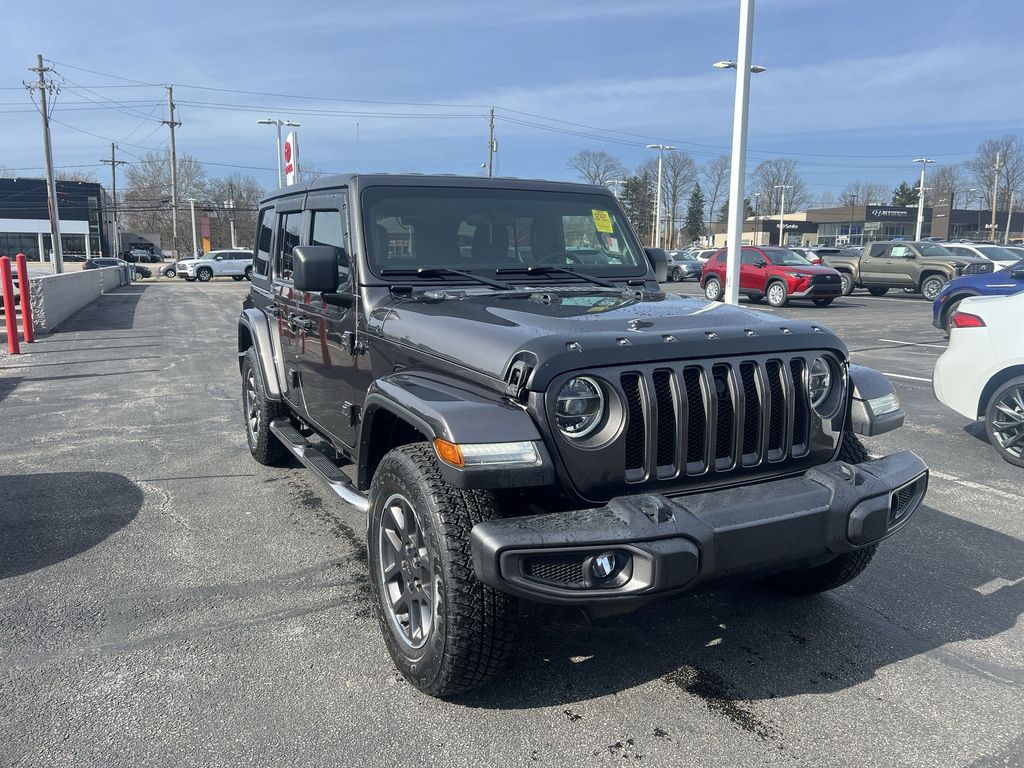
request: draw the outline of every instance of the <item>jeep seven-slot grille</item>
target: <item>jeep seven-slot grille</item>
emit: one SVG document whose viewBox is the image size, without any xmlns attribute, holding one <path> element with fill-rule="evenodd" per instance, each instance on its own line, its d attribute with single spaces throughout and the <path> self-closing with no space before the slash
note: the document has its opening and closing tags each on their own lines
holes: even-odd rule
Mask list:
<svg viewBox="0 0 1024 768">
<path fill-rule="evenodd" d="M 757 466 L 808 455 L 811 422 L 805 382 L 806 364 L 802 356 L 786 359 L 745 360 L 686 365 L 675 368 L 659 368 L 644 373 L 624 372 L 619 379 L 626 397 L 625 462 L 627 482 L 683 477 Z"/>
</svg>

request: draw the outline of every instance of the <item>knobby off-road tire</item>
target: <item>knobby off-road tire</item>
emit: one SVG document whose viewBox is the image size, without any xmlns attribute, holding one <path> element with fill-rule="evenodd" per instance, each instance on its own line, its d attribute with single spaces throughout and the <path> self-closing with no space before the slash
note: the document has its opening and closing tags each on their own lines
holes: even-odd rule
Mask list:
<svg viewBox="0 0 1024 768">
<path fill-rule="evenodd" d="M 876 551 L 878 545 L 868 545 L 849 553 L 841 554 L 828 563 L 812 568 L 784 573 L 770 577 L 763 582 L 768 586 L 782 593 L 792 595 L 808 595 L 827 591 L 846 584 L 858 576 L 868 566 Z M 838 459 L 853 464 L 861 463 L 870 459 L 869 454 L 855 434 L 846 430 L 842 436 L 842 441 Z"/>
<path fill-rule="evenodd" d="M 269 466 L 281 466 L 286 463 L 290 454 L 285 447 L 270 430 L 269 425 L 271 421 L 287 414 L 286 406 L 282 403 L 272 401 L 267 398 L 261 370 L 254 348 L 249 348 L 243 357 L 242 374 L 242 411 L 246 432 L 248 446 L 253 457 L 259 463 Z"/>
<path fill-rule="evenodd" d="M 425 442 L 396 448 L 386 455 L 373 476 L 370 494 L 368 542 L 370 576 L 375 608 L 386 646 L 402 675 L 420 690 L 432 696 L 445 697 L 479 686 L 501 670 L 513 650 L 518 613 L 517 600 L 479 582 L 474 574 L 469 534 L 473 526 L 495 515 L 496 503 L 492 491 L 455 489 L 443 479 L 432 447 Z"/>
</svg>

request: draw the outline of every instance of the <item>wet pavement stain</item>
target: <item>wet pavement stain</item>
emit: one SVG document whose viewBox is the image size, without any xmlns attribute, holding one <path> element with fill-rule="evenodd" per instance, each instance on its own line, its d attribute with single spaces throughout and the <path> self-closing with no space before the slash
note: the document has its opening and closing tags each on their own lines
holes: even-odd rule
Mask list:
<svg viewBox="0 0 1024 768">
<path fill-rule="evenodd" d="M 777 728 L 763 721 L 750 709 L 730 693 L 728 683 L 716 673 L 687 665 L 685 665 L 662 678 L 668 683 L 675 685 L 684 691 L 701 699 L 709 710 L 726 718 L 738 728 L 756 735 L 764 741 L 776 740 L 779 736 Z"/>
</svg>

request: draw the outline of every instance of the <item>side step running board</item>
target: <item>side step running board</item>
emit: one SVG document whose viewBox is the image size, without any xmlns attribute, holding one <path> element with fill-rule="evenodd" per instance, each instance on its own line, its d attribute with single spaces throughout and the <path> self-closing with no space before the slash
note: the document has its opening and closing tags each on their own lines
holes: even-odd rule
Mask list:
<svg viewBox="0 0 1024 768">
<path fill-rule="evenodd" d="M 368 511 L 368 499 L 357 491 L 347 476 L 329 459 L 319 450 L 308 442 L 291 424 L 287 418 L 272 420 L 269 426 L 271 431 L 294 456 L 332 491 L 345 502 L 362 512 Z"/>
</svg>

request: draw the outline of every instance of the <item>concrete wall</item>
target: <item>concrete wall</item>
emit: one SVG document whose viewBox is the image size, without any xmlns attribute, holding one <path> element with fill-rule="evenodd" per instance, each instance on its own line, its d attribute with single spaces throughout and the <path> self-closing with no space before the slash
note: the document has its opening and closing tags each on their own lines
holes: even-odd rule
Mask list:
<svg viewBox="0 0 1024 768">
<path fill-rule="evenodd" d="M 30 291 L 34 328 L 39 333 L 50 332 L 74 313 L 99 297 L 129 283 L 131 278 L 118 266 L 31 278 Z"/>
</svg>

